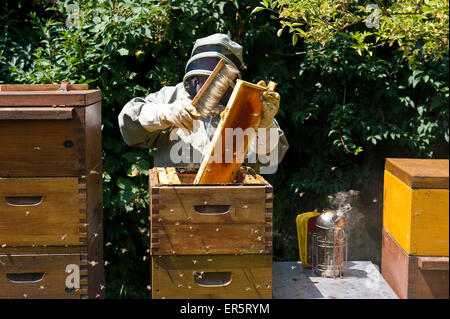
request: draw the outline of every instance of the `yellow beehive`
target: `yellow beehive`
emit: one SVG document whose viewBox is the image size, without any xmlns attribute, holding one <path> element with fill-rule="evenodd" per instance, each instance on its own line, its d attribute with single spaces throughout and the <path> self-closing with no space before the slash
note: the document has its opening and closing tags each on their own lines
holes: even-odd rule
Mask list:
<svg viewBox="0 0 450 319">
<path fill-rule="evenodd" d="M 408 255 L 438 256 L 449 256 L 449 161 L 436 159 L 396 159 L 388 158 L 385 163 L 384 180 L 383 226 Z"/>
</svg>

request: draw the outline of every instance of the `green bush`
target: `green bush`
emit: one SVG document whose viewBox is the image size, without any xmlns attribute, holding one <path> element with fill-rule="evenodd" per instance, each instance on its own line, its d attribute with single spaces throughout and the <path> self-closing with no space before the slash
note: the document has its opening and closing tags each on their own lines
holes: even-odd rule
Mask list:
<svg viewBox="0 0 450 319">
<path fill-rule="evenodd" d="M 149 243 L 148 170 L 152 165 L 152 150 L 128 147 L 124 144 L 118 128 L 117 117 L 124 104 L 134 96 L 144 96 L 166 85 L 174 85 L 182 80 L 184 68 L 196 39 L 217 32 L 227 33 L 244 47 L 244 79 L 253 82 L 263 79 L 276 81 L 282 98 L 278 120 L 290 144 L 290 148 L 277 173 L 268 177 L 275 190 L 274 227 L 274 259 L 279 260 L 298 260 L 295 218 L 298 213 L 328 207 L 328 195 L 351 189 L 361 190 L 360 206 L 364 214 L 368 237 L 354 237 L 354 254 L 349 256 L 379 262 L 382 206 L 382 171 L 385 157 L 448 157 L 448 51 L 444 58 L 434 62 L 423 58 L 413 71 L 394 48 L 380 47 L 374 49 L 372 56 L 361 56 L 352 48 L 348 38 L 338 35 L 325 46 L 304 43 L 299 40 L 295 47 L 290 45 L 291 35 L 285 32 L 278 38 L 279 19 L 268 12 L 251 13 L 259 1 L 179 0 L 167 1 L 107 0 L 65 1 L 23 1 L 8 1 L 0 10 L 0 83 L 58 83 L 69 79 L 73 83 L 89 83 L 90 88 L 101 88 L 103 98 L 104 227 L 106 291 L 109 298 L 145 298 L 149 296 L 150 274 Z M 373 250 L 362 249 L 366 240 L 375 242 Z"/>
</svg>

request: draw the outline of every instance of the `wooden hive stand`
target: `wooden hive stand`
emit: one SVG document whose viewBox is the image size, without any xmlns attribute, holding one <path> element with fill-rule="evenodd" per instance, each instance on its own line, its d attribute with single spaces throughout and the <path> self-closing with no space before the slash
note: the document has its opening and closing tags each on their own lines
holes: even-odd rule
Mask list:
<svg viewBox="0 0 450 319">
<path fill-rule="evenodd" d="M 0 298 L 104 298 L 102 202 L 101 119 L 101 92 L 97 90 L 88 90 L 88 86 L 83 84 L 68 85 L 67 91 L 57 91 L 60 85 L 0 85 Z"/>
</svg>

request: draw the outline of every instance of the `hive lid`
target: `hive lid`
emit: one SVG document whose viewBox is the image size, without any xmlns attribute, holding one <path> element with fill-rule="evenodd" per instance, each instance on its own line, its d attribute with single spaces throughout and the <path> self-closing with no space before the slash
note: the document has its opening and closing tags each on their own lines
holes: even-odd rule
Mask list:
<svg viewBox="0 0 450 319">
<path fill-rule="evenodd" d="M 89 90 L 87 84 L 72 84 L 67 87 L 68 91 L 56 91 L 61 85 L 49 85 L 45 84 L 33 85 L 15 85 L 7 84 L 5 85 L 0 85 L 0 107 L 4 106 L 7 107 L 32 106 L 87 106 L 99 102 L 101 99 L 101 93 L 99 89 Z"/>
<path fill-rule="evenodd" d="M 387 158 L 385 164 L 385 169 L 412 188 L 449 189 L 449 160 L 445 159 L 420 159 L 398 158 Z"/>
</svg>

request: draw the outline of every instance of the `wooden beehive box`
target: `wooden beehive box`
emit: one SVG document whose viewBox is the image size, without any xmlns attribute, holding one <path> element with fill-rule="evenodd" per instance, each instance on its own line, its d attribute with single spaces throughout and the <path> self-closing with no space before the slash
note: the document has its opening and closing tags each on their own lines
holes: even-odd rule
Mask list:
<svg viewBox="0 0 450 319">
<path fill-rule="evenodd" d="M 0 176 L 4 177 L 15 176 L 23 177 L 28 176 L 86 176 L 99 165 L 99 153 L 101 157 L 101 95 L 100 90 L 88 90 L 86 85 L 77 85 L 69 86 L 69 91 L 65 92 L 57 91 L 59 85 L 0 85 Z"/>
<path fill-rule="evenodd" d="M 210 255 L 166 256 L 154 257 L 152 261 L 152 298 L 157 299 L 208 299 L 212 298 L 221 299 L 272 299 L 272 255 L 265 255 Z"/>
<path fill-rule="evenodd" d="M 393 238 L 386 229 L 383 229 L 382 252 L 382 262 L 381 267 L 382 275 L 399 297 L 403 299 L 449 299 L 449 257 L 423 256 L 409 255 Z"/>
<path fill-rule="evenodd" d="M 4 254 L 0 252 L 0 284 L 0 298 L 12 298 L 17 299 L 21 298 L 34 299 L 78 299 L 88 295 L 88 262 L 86 254 L 72 253 L 38 253 L 34 250 L 27 253 L 20 252 L 9 254 Z M 80 289 L 66 287 L 66 279 L 68 275 L 66 271 L 68 265 L 75 265 L 79 268 L 80 282 Z"/>
<path fill-rule="evenodd" d="M 68 91 L 57 91 L 60 85 L 0 85 L 0 298 L 95 298 L 104 297 L 102 205 L 101 115 L 101 94 L 99 90 L 88 90 L 87 84 L 69 85 Z M 80 287 L 76 289 L 66 289 L 66 268 L 69 264 L 77 266 L 79 271 Z"/>
<path fill-rule="evenodd" d="M 400 246 L 410 255 L 433 256 L 449 256 L 449 160 L 427 159 L 398 159 L 388 158 L 385 165 L 384 180 L 383 226 Z"/>
<path fill-rule="evenodd" d="M 196 173 L 175 173 L 174 177 L 179 179 L 180 184 L 170 184 L 170 178 L 166 181 L 161 181 L 158 175 L 158 168 L 150 169 L 149 181 L 151 228 L 151 255 L 191 255 L 214 254 L 272 254 L 272 228 L 273 190 L 271 185 L 258 175 L 259 184 L 210 184 L 192 185 Z"/>
<path fill-rule="evenodd" d="M 384 187 L 383 218 L 382 275 L 400 298 L 448 298 L 449 281 L 448 274 L 449 230 L 449 160 L 421 159 L 386 159 Z"/>
</svg>

